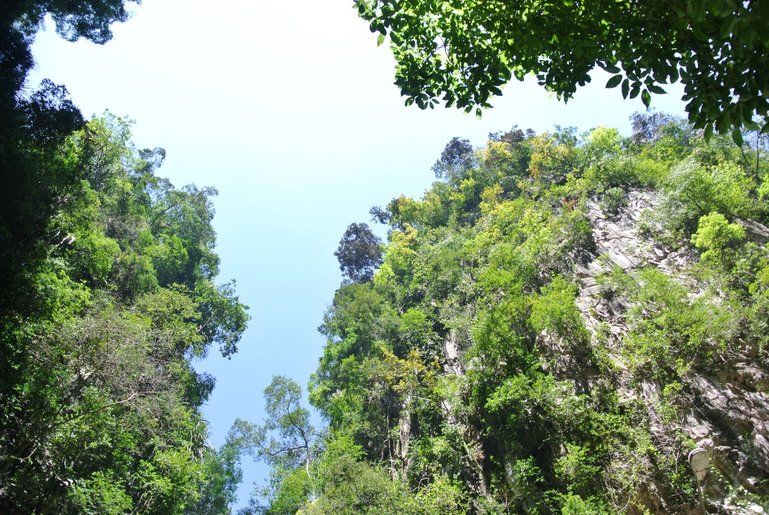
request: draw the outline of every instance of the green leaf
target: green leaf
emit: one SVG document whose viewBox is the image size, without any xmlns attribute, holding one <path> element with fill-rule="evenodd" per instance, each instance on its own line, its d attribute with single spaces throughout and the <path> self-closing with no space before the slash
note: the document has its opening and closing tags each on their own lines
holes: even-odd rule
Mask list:
<svg viewBox="0 0 769 515">
<path fill-rule="evenodd" d="M 606 88 L 614 88 L 618 86 L 622 81 L 623 77 L 622 75 L 614 75 L 614 76 L 610 78 L 606 84 Z"/>
<path fill-rule="evenodd" d="M 734 28 L 735 23 L 737 18 L 733 16 L 729 16 L 724 18 L 720 28 L 720 32 L 721 36 L 725 38 L 730 35 Z"/>
<path fill-rule="evenodd" d="M 648 90 L 646 89 L 642 92 L 641 97 L 642 101 L 644 105 L 648 108 L 649 108 L 651 101 L 651 96 Z"/>
<path fill-rule="evenodd" d="M 630 80 L 626 79 L 622 82 L 622 92 L 623 98 L 627 99 L 629 91 L 629 81 Z"/>
<path fill-rule="evenodd" d="M 381 34 L 380 34 L 377 39 L 377 46 L 381 46 L 382 44 L 385 40 L 385 35 Z"/>
<path fill-rule="evenodd" d="M 666 94 L 666 91 L 661 87 L 654 84 L 649 84 L 648 83 L 647 88 L 651 93 L 660 94 Z"/>
<path fill-rule="evenodd" d="M 740 129 L 735 127 L 732 131 L 731 135 L 733 140 L 735 144 L 741 147 L 744 143 L 743 137 Z"/>
</svg>

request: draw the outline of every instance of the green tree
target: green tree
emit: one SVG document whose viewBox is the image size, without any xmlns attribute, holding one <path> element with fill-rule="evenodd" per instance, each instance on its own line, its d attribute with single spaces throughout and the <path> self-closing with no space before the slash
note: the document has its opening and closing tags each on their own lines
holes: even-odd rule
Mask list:
<svg viewBox="0 0 769 515">
<path fill-rule="evenodd" d="M 382 262 L 381 240 L 375 235 L 365 223 L 354 223 L 349 225 L 342 237 L 334 254 L 338 260 L 343 276 L 353 282 L 361 282 L 370 281 L 373 276 L 374 271 Z"/>
<path fill-rule="evenodd" d="M 0 320 L 0 511 L 4 513 L 35 512 L 84 513 L 170 513 L 206 509 L 221 513 L 231 500 L 238 469 L 228 449 L 216 454 L 205 445 L 207 427 L 198 410 L 213 390 L 214 378 L 195 371 L 191 362 L 215 343 L 226 357 L 234 353 L 248 317 L 231 284 L 214 285 L 218 262 L 214 249 L 210 190 L 191 187 L 178 189 L 153 174 L 162 157 L 162 150 L 139 151 L 130 143 L 130 123 L 107 115 L 70 134 L 57 135 L 55 142 L 43 138 L 27 150 L 54 173 L 40 176 L 44 216 L 35 221 L 39 226 L 15 247 L 10 236 L 2 255 L 20 263 L 13 289 L 1 291 Z"/>
<path fill-rule="evenodd" d="M 253 511 L 273 514 L 294 513 L 310 499 L 312 492 L 312 484 L 316 475 L 314 469 L 320 443 L 319 435 L 310 423 L 310 412 L 301 405 L 302 388 L 294 381 L 284 376 L 274 376 L 270 384 L 264 389 L 265 409 L 265 422 L 258 426 L 240 419 L 236 420 L 228 436 L 228 441 L 232 442 L 257 460 L 263 461 L 271 467 L 269 485 L 260 490 L 250 502 Z"/>
<path fill-rule="evenodd" d="M 36 91 L 23 90 L 27 75 L 34 63 L 30 49 L 36 33 L 42 26 L 46 15 L 51 15 L 60 34 L 71 42 L 83 37 L 97 43 L 103 43 L 111 38 L 110 23 L 127 20 L 128 15 L 124 0 L 31 0 L 8 0 L 0 3 L 0 240 L 0 310 L 33 309 L 33 301 L 23 293 L 35 289 L 29 282 L 30 275 L 46 254 L 46 244 L 52 236 L 46 232 L 50 220 L 63 207 L 62 202 L 78 190 L 80 175 L 73 168 L 74 160 L 65 158 L 57 149 L 73 131 L 81 127 L 84 121 L 79 111 L 69 99 L 65 88 L 46 79 Z"/>
<path fill-rule="evenodd" d="M 231 441 L 227 441 L 219 450 L 209 449 L 205 452 L 205 481 L 201 491 L 201 495 L 196 504 L 189 508 L 187 513 L 191 515 L 230 515 L 230 506 L 236 501 L 236 490 L 242 479 L 242 472 L 240 465 L 241 449 Z"/>
<path fill-rule="evenodd" d="M 449 179 L 459 176 L 472 165 L 473 148 L 469 141 L 470 140 L 454 137 L 447 144 L 442 152 L 440 157 L 433 166 L 432 169 L 438 179 L 445 177 Z"/>
<path fill-rule="evenodd" d="M 623 510 L 684 512 L 692 508 L 694 481 L 685 459 L 692 442 L 686 432 L 692 407 L 706 401 L 697 392 L 696 380 L 718 377 L 747 363 L 766 371 L 769 269 L 764 225 L 767 221 L 766 168 L 754 165 L 765 158 L 763 146 L 749 159 L 723 135 L 707 140 L 685 123 L 662 115 L 636 116 L 633 138 L 624 138 L 614 129 L 599 127 L 579 138 L 571 128 L 540 135 L 516 130 L 490 136 L 490 142 L 467 159 L 462 139 L 452 140 L 436 166 L 446 174 L 420 200 L 401 196 L 373 214 L 390 225 L 383 263 L 369 282 L 342 284 L 319 329 L 328 339 L 311 384 L 310 398 L 329 423 L 329 432 L 317 461 L 316 498 L 304 506 L 303 513 L 615 513 Z M 638 247 L 636 271 L 595 274 L 620 260 L 607 242 L 624 240 L 603 224 L 614 213 L 617 225 L 651 241 Z M 748 445 L 753 429 L 729 423 L 735 449 Z M 294 472 L 281 489 L 285 500 L 300 492 L 302 474 Z M 719 407 L 697 412 L 715 426 L 723 424 Z M 677 261 L 674 273 L 668 265 L 655 267 L 659 249 Z M 640 207 L 646 201 L 652 206 L 632 222 Z M 756 484 L 766 478 L 765 470 L 756 468 Z M 745 395 L 753 395 L 753 386 L 745 383 Z"/>
<path fill-rule="evenodd" d="M 659 0 L 641 2 L 597 0 L 589 2 L 555 0 L 510 2 L 499 0 L 432 2 L 387 0 L 355 0 L 358 12 L 379 35 L 380 44 L 388 35 L 397 64 L 396 82 L 409 105 L 414 102 L 423 109 L 441 102 L 469 110 L 488 107 L 490 96 L 502 94 L 500 88 L 514 77 L 521 80 L 528 74 L 535 75 L 539 84 L 568 101 L 578 88 L 591 80 L 589 73 L 597 67 L 614 74 L 606 86 L 621 87 L 623 98 L 640 96 L 648 107 L 652 94 L 664 93 L 663 85 L 680 80 L 684 85 L 690 121 L 707 132 L 737 130 L 745 123 L 769 113 L 769 101 L 763 93 L 769 83 L 769 75 L 760 56 L 765 56 L 769 43 L 764 29 L 769 21 L 769 11 L 762 2 L 752 2 L 686 0 L 678 2 Z"/>
</svg>

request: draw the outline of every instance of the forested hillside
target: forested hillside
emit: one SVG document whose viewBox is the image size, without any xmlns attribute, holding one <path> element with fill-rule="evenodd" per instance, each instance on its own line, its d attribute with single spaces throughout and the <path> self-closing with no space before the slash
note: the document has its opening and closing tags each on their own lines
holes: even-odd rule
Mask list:
<svg viewBox="0 0 769 515">
<path fill-rule="evenodd" d="M 492 135 L 485 147 L 474 150 L 466 140 L 452 139 L 433 168 L 439 180 L 419 199 L 400 197 L 371 214 L 388 227 L 388 241 L 382 248 L 366 224 L 351 224 L 337 252 L 346 281 L 337 291 L 319 330 L 328 338 L 320 363 L 310 382 L 310 399 L 329 425 L 324 437 L 312 432 L 296 391 L 282 380 L 265 393 L 274 410 L 267 426 L 236 426 L 231 441 L 251 438 L 251 451 L 273 463 L 272 482 L 262 494 L 262 509 L 269 513 L 618 513 L 685 513 L 699 508 L 698 484 L 686 458 L 698 446 L 707 452 L 711 462 L 703 489 L 707 511 L 763 513 L 769 498 L 769 246 L 769 182 L 765 142 L 752 133 L 741 148 L 717 136 L 709 142 L 683 122 L 652 113 L 634 117 L 632 138 L 622 138 L 615 129 L 597 128 L 582 136 L 565 128 L 542 134 L 517 130 Z"/>
</svg>

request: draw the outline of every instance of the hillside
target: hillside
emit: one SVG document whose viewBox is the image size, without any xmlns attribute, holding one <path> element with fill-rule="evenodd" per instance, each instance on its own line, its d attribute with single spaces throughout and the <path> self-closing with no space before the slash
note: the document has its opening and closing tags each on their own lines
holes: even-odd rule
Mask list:
<svg viewBox="0 0 769 515">
<path fill-rule="evenodd" d="M 364 224 L 352 224 L 337 253 L 347 279 L 336 293 L 319 330 L 329 339 L 310 385 L 310 399 L 330 426 L 308 459 L 276 468 L 262 508 L 271 513 L 436 513 L 440 512 L 515 513 L 700 513 L 699 486 L 686 458 L 695 449 L 704 450 L 710 461 L 703 484 L 703 503 L 709 513 L 764 513 L 769 507 L 769 359 L 767 343 L 769 316 L 769 187 L 763 142 L 754 134 L 742 148 L 717 137 L 708 142 L 684 123 L 656 114 L 635 116 L 633 137 L 623 139 L 615 129 L 598 128 L 580 137 L 567 128 L 543 135 L 517 130 L 492 135 L 485 147 L 473 150 L 465 140 L 453 139 L 433 168 L 439 179 L 420 200 L 400 197 L 371 214 L 389 228 L 382 254 Z"/>
</svg>

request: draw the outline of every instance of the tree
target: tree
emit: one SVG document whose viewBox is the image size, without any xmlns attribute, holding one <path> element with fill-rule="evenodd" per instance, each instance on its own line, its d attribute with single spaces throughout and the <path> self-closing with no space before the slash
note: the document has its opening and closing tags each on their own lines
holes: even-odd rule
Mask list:
<svg viewBox="0 0 769 515">
<path fill-rule="evenodd" d="M 237 499 L 236 492 L 238 486 L 242 479 L 242 471 L 240 467 L 240 448 L 232 442 L 228 441 L 217 450 L 210 448 L 205 451 L 205 481 L 202 486 L 200 499 L 186 512 L 190 515 L 229 515 L 231 512 L 229 508 Z"/>
<path fill-rule="evenodd" d="M 434 183 L 421 199 L 398 197 L 376 215 L 391 219 L 384 261 L 371 283 L 345 283 L 338 289 L 319 329 L 328 341 L 312 379 L 310 400 L 330 425 L 312 482 L 317 498 L 300 513 L 615 513 L 623 510 L 683 512 L 694 509 L 695 480 L 685 459 L 698 430 L 687 418 L 694 405 L 706 402 L 695 382 L 750 363 L 764 372 L 769 344 L 769 262 L 763 225 L 769 223 L 769 173 L 765 146 L 748 158 L 724 136 L 714 135 L 708 142 L 678 121 L 650 113 L 634 118 L 635 143 L 604 126 L 580 137 L 570 127 L 539 135 L 516 130 L 492 136 L 465 166 L 461 140 L 453 140 L 438 163 L 463 165 L 455 176 Z M 656 268 L 652 250 L 641 250 L 625 272 L 599 254 L 609 238 L 593 215 L 596 209 L 636 227 L 643 247 L 668 245 L 692 257 L 699 248 L 701 263 L 682 257 L 677 272 Z M 736 431 L 727 445 L 737 450 L 749 444 L 761 423 L 743 427 L 723 419 L 725 412 L 714 406 L 696 415 L 714 426 Z M 705 503 L 720 507 L 731 483 L 730 473 L 713 464 L 712 486 Z M 599 276 L 595 289 L 585 284 L 581 270 L 599 265 L 613 270 Z M 735 383 L 711 388 L 753 396 L 753 386 Z M 767 469 L 756 465 L 753 485 L 767 479 Z M 636 201 L 618 213 L 619 199 L 649 199 Z M 769 495 L 764 489 L 750 503 Z M 601 302 L 615 306 L 604 312 Z"/>
<path fill-rule="evenodd" d="M 250 504 L 253 510 L 266 513 L 295 513 L 308 499 L 312 491 L 311 486 L 314 475 L 313 471 L 314 461 L 319 450 L 319 438 L 309 419 L 311 413 L 301 405 L 302 388 L 293 380 L 284 376 L 274 376 L 271 383 L 264 389 L 265 409 L 266 418 L 263 424 L 256 425 L 240 419 L 236 420 L 228 436 L 228 444 L 237 446 L 255 459 L 265 462 L 271 467 L 270 484 L 257 493 L 257 497 L 268 502 L 266 506 L 260 505 L 259 499 L 252 497 Z"/>
<path fill-rule="evenodd" d="M 35 34 L 43 25 L 46 15 L 51 15 L 56 25 L 56 32 L 68 41 L 76 41 L 82 37 L 101 45 L 112 38 L 110 25 L 115 22 L 125 22 L 128 18 L 128 13 L 125 7 L 126 2 L 140 3 L 140 0 L 40 0 L 36 1 L 16 0 L 7 0 L 0 3 L 0 112 L 6 113 L 5 124 L 12 125 L 14 120 L 4 111 L 14 107 L 16 93 L 20 91 L 26 77 L 34 62 L 32 58 L 30 48 Z"/>
<path fill-rule="evenodd" d="M 126 0 L 45 0 L 34 2 L 30 2 L 22 0 L 11 0 L 3 3 L 0 11 L 2 15 L 3 25 L 14 25 L 27 35 L 31 35 L 39 28 L 47 14 L 51 15 L 56 25 L 57 32 L 68 41 L 75 41 L 82 37 L 97 43 L 104 43 L 112 37 L 109 25 L 115 22 L 125 22 L 129 16 L 125 8 Z M 139 4 L 140 0 L 128 0 Z"/>
<path fill-rule="evenodd" d="M 375 269 L 382 263 L 381 240 L 370 229 L 366 223 L 351 223 L 343 235 L 337 250 L 334 254 L 338 259 L 343 276 L 353 282 L 363 282 L 371 280 Z"/>
<path fill-rule="evenodd" d="M 130 141 L 129 122 L 111 116 L 90 122 L 72 134 L 42 131 L 32 127 L 24 150 L 41 163 L 40 172 L 22 179 L 12 176 L 27 198 L 16 199 L 0 187 L 0 198 L 9 200 L 0 210 L 1 267 L 17 271 L 16 279 L 0 273 L 0 394 L 0 513 L 48 512 L 53 507 L 60 513 L 193 513 L 226 511 L 238 479 L 236 456 L 229 447 L 215 452 L 206 445 L 206 426 L 198 410 L 213 390 L 214 377 L 195 371 L 191 361 L 216 343 L 225 357 L 234 353 L 248 317 L 231 284 L 215 285 L 218 258 L 214 252 L 213 208 L 208 197 L 214 192 L 190 186 L 179 190 L 153 174 L 163 154 L 162 150 L 138 151 Z M 61 90 L 52 85 L 45 96 L 31 98 L 43 108 L 29 106 L 30 120 L 49 117 L 45 106 L 58 103 L 57 116 L 69 112 Z M 43 123 L 48 130 L 78 118 L 79 114 Z M 18 223 L 13 213 L 37 218 Z"/>
<path fill-rule="evenodd" d="M 445 147 L 440 157 L 433 166 L 432 169 L 438 179 L 445 177 L 450 179 L 460 174 L 472 165 L 472 156 L 473 148 L 468 139 L 462 139 L 458 137 L 453 137 Z"/>
<path fill-rule="evenodd" d="M 525 0 L 514 2 L 499 0 L 473 0 L 441 2 L 422 2 L 395 0 L 354 0 L 359 13 L 379 35 L 379 44 L 388 36 L 397 62 L 396 81 L 408 104 L 415 103 L 421 108 L 432 107 L 441 101 L 469 111 L 490 106 L 489 101 L 514 76 L 521 81 L 528 74 L 534 74 L 540 84 L 566 101 L 591 78 L 589 74 L 596 66 L 613 74 L 606 87 L 621 87 L 623 98 L 640 96 L 645 105 L 650 105 L 652 93 L 664 94 L 662 85 L 682 81 L 690 120 L 697 128 L 726 132 L 733 128 L 735 140 L 739 140 L 739 127 L 769 113 L 769 101 L 764 93 L 769 85 L 769 73 L 764 60 L 769 44 L 765 29 L 769 21 L 769 9 L 764 2 L 727 0 L 635 1 L 594 0 L 587 2 L 556 0 Z"/>
<path fill-rule="evenodd" d="M 78 176 L 71 168 L 72 161 L 54 162 L 54 150 L 66 137 L 84 124 L 80 112 L 69 99 L 65 88 L 45 79 L 37 92 L 30 94 L 22 88 L 34 63 L 30 48 L 47 15 L 51 15 L 61 36 L 72 42 L 82 37 L 99 44 L 111 39 L 110 23 L 127 20 L 128 16 L 125 6 L 130 0 L 5 0 L 0 3 L 0 207 L 0 237 L 4 241 L 0 253 L 0 290 L 12 293 L 2 297 L 1 306 L 20 305 L 13 297 L 18 292 L 31 290 L 25 279 L 46 252 L 41 245 L 45 237 L 45 227 L 54 213 L 61 209 L 61 202 L 69 196 L 68 188 L 78 189 Z"/>
</svg>

